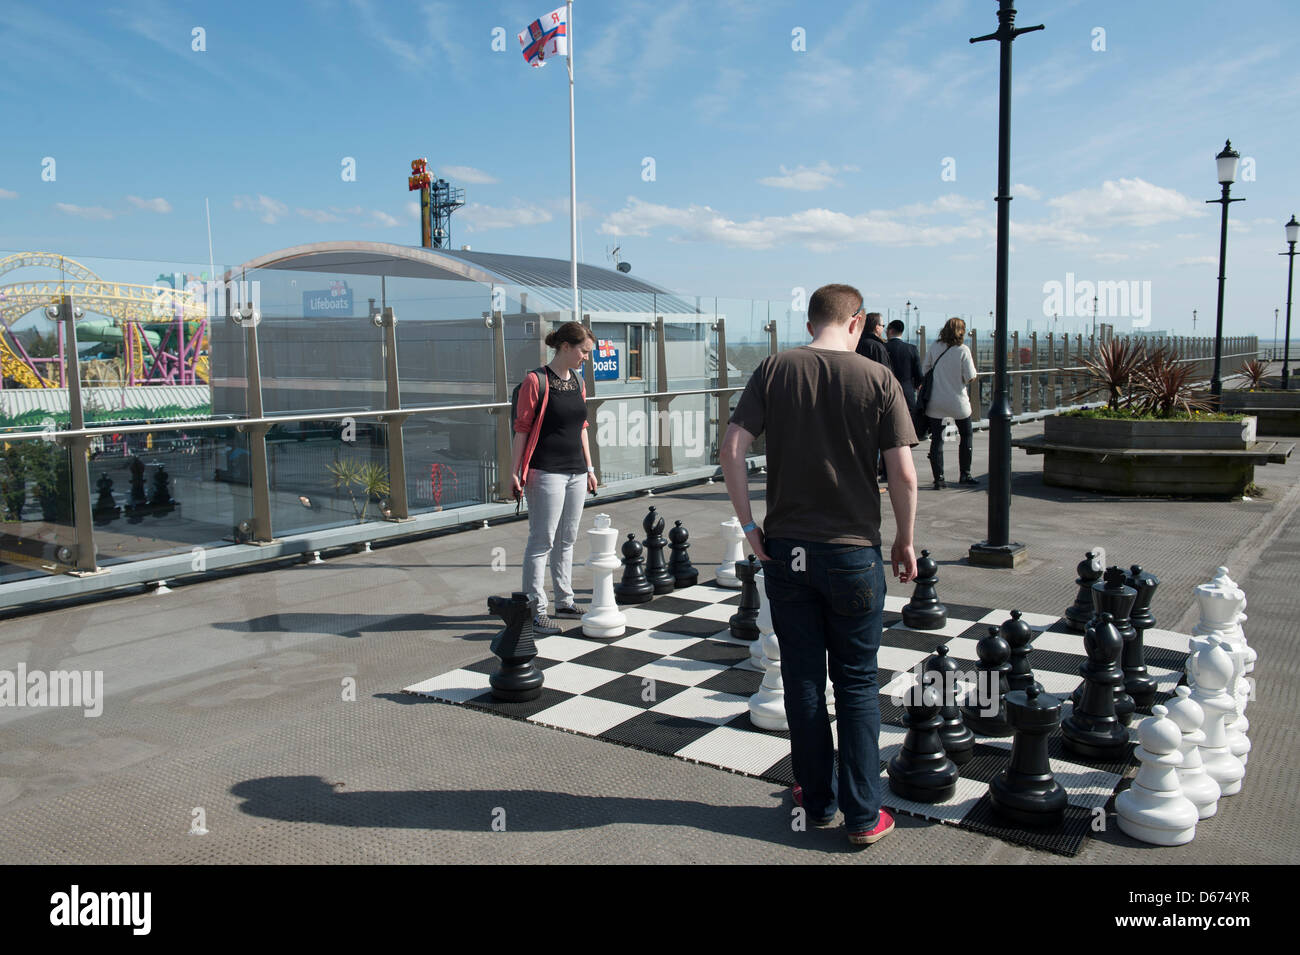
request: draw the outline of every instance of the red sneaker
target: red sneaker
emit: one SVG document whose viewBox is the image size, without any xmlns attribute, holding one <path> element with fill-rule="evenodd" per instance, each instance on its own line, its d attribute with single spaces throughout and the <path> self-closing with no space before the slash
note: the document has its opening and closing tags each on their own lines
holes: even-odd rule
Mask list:
<svg viewBox="0 0 1300 955">
<path fill-rule="evenodd" d="M 879 818 L 875 827 L 868 831 L 855 831 L 847 833 L 850 843 L 854 845 L 869 845 L 875 843 L 894 830 L 895 826 L 894 817 L 886 810 L 882 808 L 879 813 Z"/>
<path fill-rule="evenodd" d="M 837 813 L 833 813 L 828 816 L 822 818 L 810 820 L 815 828 L 828 828 L 834 825 Z M 792 797 L 795 805 L 801 808 L 803 807 L 802 796 L 802 787 L 796 783 L 792 790 Z"/>
</svg>

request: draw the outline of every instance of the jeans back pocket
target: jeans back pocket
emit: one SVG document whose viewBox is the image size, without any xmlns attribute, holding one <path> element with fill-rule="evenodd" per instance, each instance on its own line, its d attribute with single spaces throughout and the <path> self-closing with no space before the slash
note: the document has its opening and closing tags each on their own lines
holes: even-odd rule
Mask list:
<svg viewBox="0 0 1300 955">
<path fill-rule="evenodd" d="M 829 587 L 831 608 L 837 614 L 844 616 L 864 616 L 872 614 L 879 609 L 876 579 L 880 572 L 879 564 L 872 562 L 863 567 L 851 568 L 828 568 Z"/>
</svg>

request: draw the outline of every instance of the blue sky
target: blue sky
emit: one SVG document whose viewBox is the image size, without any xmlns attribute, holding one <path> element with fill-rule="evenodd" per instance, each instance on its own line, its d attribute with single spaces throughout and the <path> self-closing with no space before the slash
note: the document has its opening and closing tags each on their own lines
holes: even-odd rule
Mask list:
<svg viewBox="0 0 1300 955">
<path fill-rule="evenodd" d="M 8 122 L 0 155 L 0 248 L 149 261 L 207 262 L 204 198 L 210 199 L 216 260 L 227 265 L 301 242 L 350 238 L 418 245 L 419 226 L 405 182 L 410 160 L 419 156 L 465 192 L 469 204 L 453 217 L 453 241 L 476 249 L 568 258 L 567 80 L 562 61 L 530 70 L 514 36 L 557 0 L 422 2 L 38 3 L 10 0 L 0 10 L 0 89 Z M 804 3 L 757 0 L 577 0 L 573 17 L 582 260 L 607 265 L 606 249 L 618 244 L 637 276 L 687 294 L 790 300 L 792 289 L 843 280 L 863 289 L 869 306 L 896 313 L 910 299 L 932 329 L 945 314 L 972 315 L 982 330 L 993 306 L 997 93 L 997 44 L 966 42 L 996 28 L 994 0 Z M 1016 41 L 1013 112 L 1011 328 L 1034 318 L 1045 331 L 1045 282 L 1150 282 L 1150 327 L 1186 333 L 1213 329 L 1219 229 L 1214 156 L 1228 136 L 1246 159 L 1230 213 L 1225 332 L 1269 336 L 1287 289 L 1283 222 L 1300 208 L 1300 68 L 1292 50 L 1300 16 L 1292 2 L 1022 0 L 1017 24 L 1048 26 Z M 345 156 L 356 159 L 356 181 L 340 176 Z M 41 179 L 46 156 L 57 162 L 54 182 Z M 206 51 L 192 50 L 194 28 L 203 29 Z M 492 49 L 497 26 L 505 32 L 504 52 Z M 1058 324 L 1077 330 L 1090 315 Z"/>
</svg>

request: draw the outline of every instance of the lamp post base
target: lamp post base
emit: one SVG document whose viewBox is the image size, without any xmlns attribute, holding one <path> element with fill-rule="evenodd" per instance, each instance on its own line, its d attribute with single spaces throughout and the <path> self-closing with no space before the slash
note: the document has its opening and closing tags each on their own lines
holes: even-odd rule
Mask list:
<svg viewBox="0 0 1300 955">
<path fill-rule="evenodd" d="M 969 562 L 972 566 L 996 568 L 1014 568 L 1025 562 L 1028 558 L 1027 550 L 1023 544 L 1014 541 L 1004 545 L 990 545 L 985 540 L 971 546 L 968 555 Z"/>
</svg>

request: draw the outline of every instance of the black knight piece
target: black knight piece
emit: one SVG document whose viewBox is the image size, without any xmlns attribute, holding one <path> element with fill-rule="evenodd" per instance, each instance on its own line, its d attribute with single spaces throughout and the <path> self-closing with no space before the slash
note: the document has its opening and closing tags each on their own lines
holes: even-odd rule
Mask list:
<svg viewBox="0 0 1300 955">
<path fill-rule="evenodd" d="M 1125 692 L 1131 697 L 1138 708 L 1148 711 L 1153 702 L 1157 687 L 1156 681 L 1149 675 L 1145 662 L 1144 632 L 1157 625 L 1150 608 L 1155 592 L 1160 582 L 1153 574 L 1145 573 L 1139 565 L 1132 565 L 1125 583 L 1136 590 L 1137 595 L 1130 616 L 1130 622 L 1135 632 L 1134 638 L 1125 642 L 1122 658 Z"/>
<path fill-rule="evenodd" d="M 1102 569 L 1094 553 L 1088 552 L 1083 560 L 1077 566 L 1077 577 L 1075 582 L 1079 589 L 1075 601 L 1064 613 L 1067 626 L 1082 634 L 1095 613 L 1092 598 L 1092 585 L 1101 579 Z"/>
<path fill-rule="evenodd" d="M 1115 712 L 1114 691 L 1123 684 L 1123 674 L 1118 664 L 1124 643 L 1109 612 L 1102 612 L 1089 626 L 1085 633 L 1084 646 L 1088 658 L 1078 669 L 1084 679 L 1079 700 L 1061 726 L 1062 741 L 1067 750 L 1089 759 L 1110 761 L 1123 758 L 1129 741 L 1128 734 Z"/>
<path fill-rule="evenodd" d="M 533 628 L 533 604 L 526 594 L 516 592 L 509 598 L 494 596 L 488 597 L 488 610 L 501 618 L 506 626 L 492 640 L 490 650 L 502 660 L 501 667 L 489 677 L 493 698 L 503 702 L 524 702 L 536 699 L 540 695 L 544 680 L 543 673 L 532 663 L 537 654 Z"/>
<path fill-rule="evenodd" d="M 1041 694 L 1043 687 L 1036 682 L 1028 660 L 1034 633 L 1028 624 L 1022 618 L 1020 610 L 1011 610 L 1011 617 L 1000 626 L 1000 634 L 1009 644 L 1011 656 L 1011 667 L 1007 677 L 1009 690 L 1026 690 L 1034 685 Z"/>
<path fill-rule="evenodd" d="M 1010 670 L 1010 647 L 997 627 L 989 626 L 987 635 L 977 643 L 976 649 L 979 660 L 976 686 L 967 696 L 961 708 L 965 724 L 974 732 L 983 736 L 1002 737 L 1011 736 L 1012 730 L 1006 719 L 1005 697 L 1008 690 L 1007 675 Z"/>
<path fill-rule="evenodd" d="M 911 687 L 906 696 L 907 715 L 903 720 L 908 729 L 901 749 L 888 763 L 889 784 L 892 791 L 906 799 L 929 803 L 941 802 L 952 797 L 956 790 L 958 767 L 946 754 L 940 736 L 940 696 L 933 686 L 921 684 Z"/>
<path fill-rule="evenodd" d="M 1048 750 L 1048 738 L 1060 722 L 1061 703 L 1056 697 L 1042 692 L 1034 685 L 1024 690 L 1013 690 L 1007 694 L 1006 703 L 1009 721 L 1015 730 L 1009 766 L 991 781 L 989 793 L 990 801 L 996 813 L 1016 824 L 1033 827 L 1059 826 L 1063 823 L 1068 794 L 1051 772 Z"/>
<path fill-rule="evenodd" d="M 616 602 L 620 604 L 646 602 L 654 596 L 654 589 L 645 576 L 641 545 L 635 538 L 635 533 L 629 533 L 628 538 L 621 547 L 623 570 L 622 578 L 614 587 Z"/>
<path fill-rule="evenodd" d="M 663 536 L 664 520 L 657 512 L 656 507 L 650 506 L 642 524 L 646 537 L 643 543 L 646 555 L 646 577 L 652 586 L 654 593 L 658 595 L 670 593 L 675 589 L 674 577 L 668 571 L 664 552 L 668 542 Z"/>
<path fill-rule="evenodd" d="M 950 759 L 959 766 L 969 761 L 973 755 L 974 734 L 966 727 L 957 703 L 957 674 L 959 669 L 957 663 L 948 656 L 949 649 L 947 645 L 939 645 L 933 655 L 926 658 L 923 665 L 923 682 L 936 688 L 941 696 L 939 735 L 944 749 Z"/>
<path fill-rule="evenodd" d="M 698 571 L 691 563 L 688 555 L 689 543 L 689 532 L 679 519 L 668 533 L 670 552 L 668 569 L 678 589 L 696 585 L 698 581 Z"/>
<path fill-rule="evenodd" d="M 911 601 L 902 608 L 902 618 L 905 628 L 916 630 L 930 630 L 941 629 L 947 622 L 946 609 L 938 600 L 936 586 L 938 578 L 936 561 L 930 557 L 929 550 L 922 550 L 921 556 L 917 561 L 917 574 L 914 591 Z"/>
<path fill-rule="evenodd" d="M 737 562 L 735 569 L 737 576 L 741 583 L 741 598 L 738 610 L 729 618 L 730 634 L 738 640 L 752 641 L 759 638 L 759 629 L 757 623 L 760 607 L 760 602 L 755 574 L 761 569 L 754 555 L 750 554 L 744 563 Z"/>
</svg>

